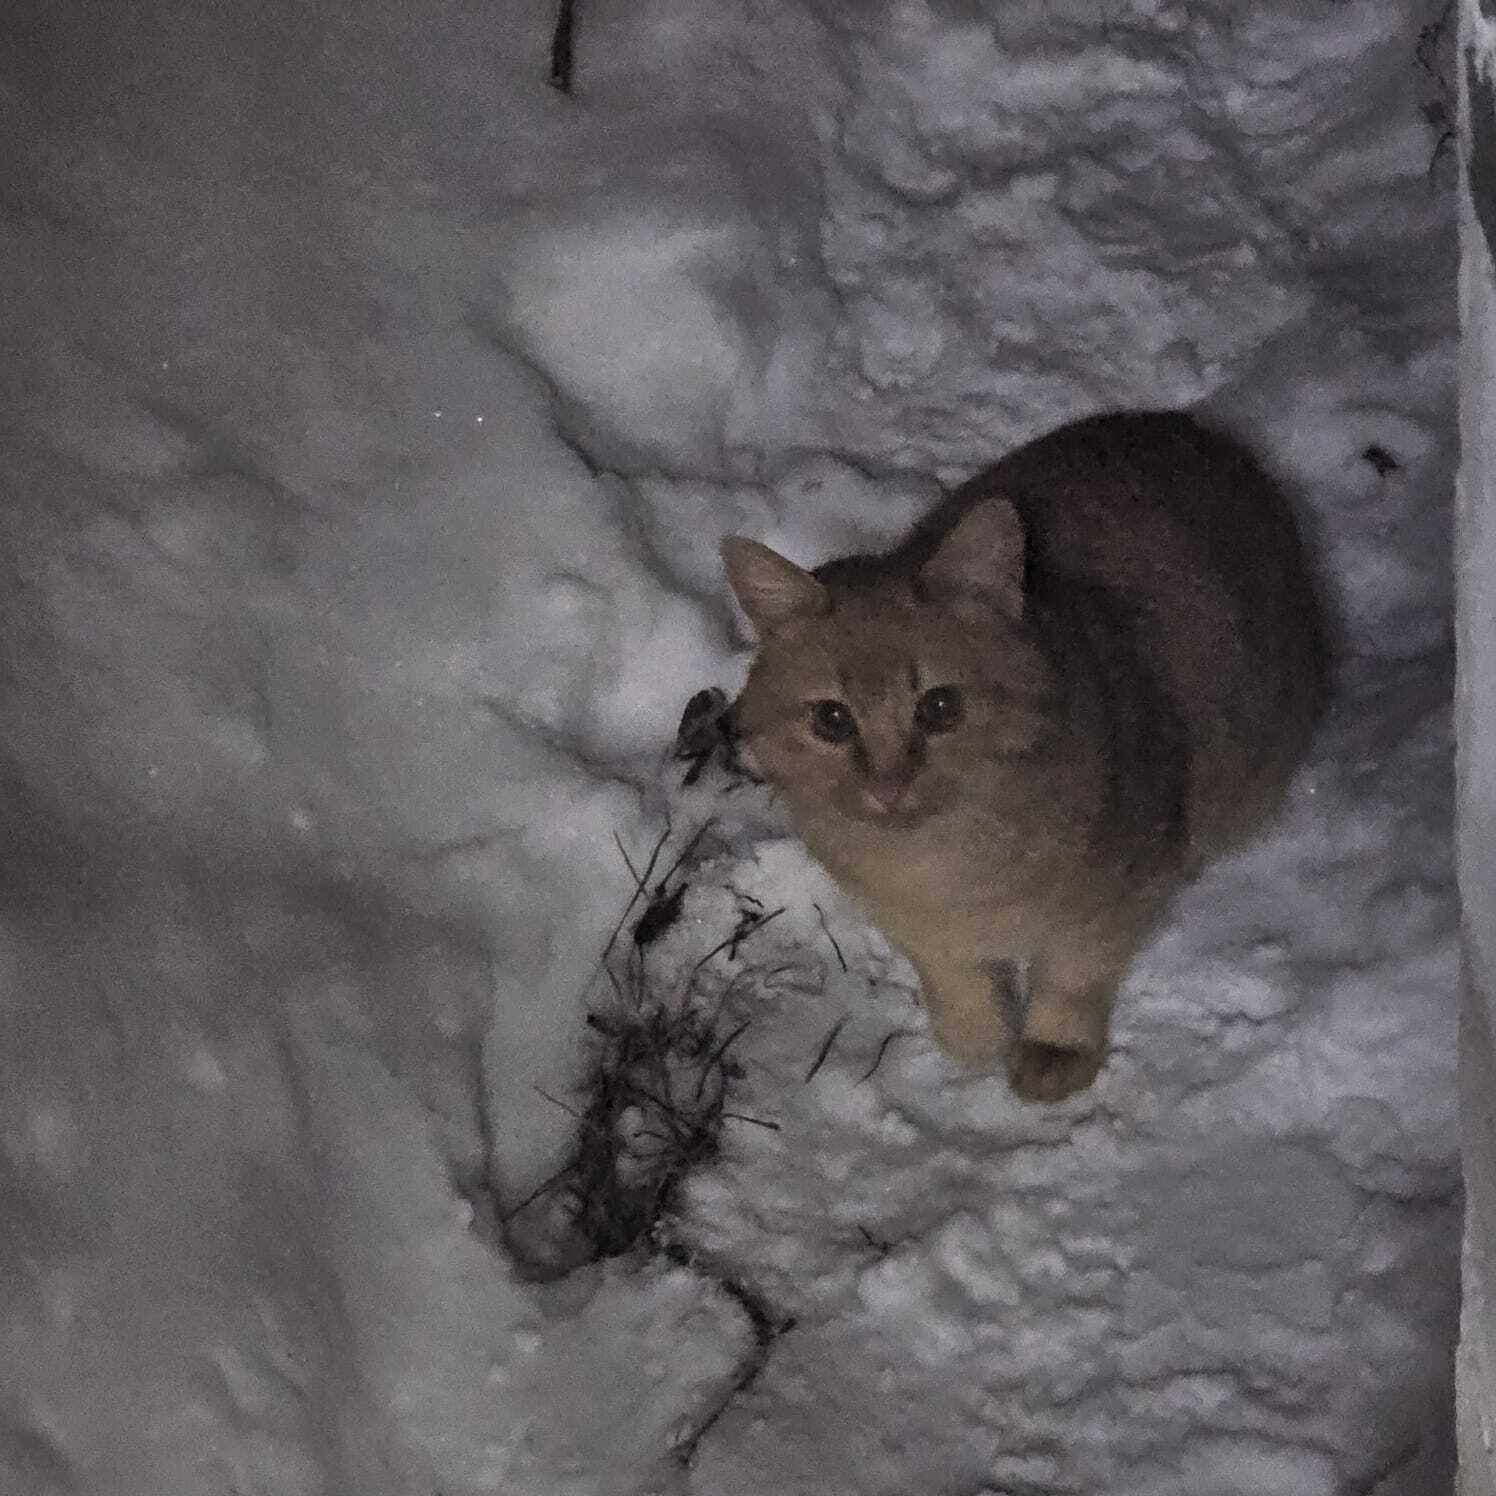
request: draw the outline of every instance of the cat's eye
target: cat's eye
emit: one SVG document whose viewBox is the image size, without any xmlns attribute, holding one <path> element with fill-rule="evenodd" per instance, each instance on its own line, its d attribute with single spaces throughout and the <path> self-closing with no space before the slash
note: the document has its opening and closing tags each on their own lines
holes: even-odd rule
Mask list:
<svg viewBox="0 0 1496 1496">
<path fill-rule="evenodd" d="M 964 700 L 960 688 L 953 685 L 945 685 L 930 689 L 922 694 L 916 703 L 914 715 L 915 725 L 922 731 L 929 734 L 936 734 L 950 731 L 960 722 L 964 714 Z"/>
<path fill-rule="evenodd" d="M 850 740 L 856 733 L 856 723 L 850 708 L 843 702 L 833 699 L 823 699 L 812 703 L 809 710 L 812 730 L 817 737 L 829 743 L 840 743 Z"/>
</svg>

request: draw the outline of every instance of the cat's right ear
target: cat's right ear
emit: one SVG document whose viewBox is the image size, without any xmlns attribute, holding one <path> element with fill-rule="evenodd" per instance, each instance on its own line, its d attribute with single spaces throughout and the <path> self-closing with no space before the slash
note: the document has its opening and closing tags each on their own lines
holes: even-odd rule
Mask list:
<svg viewBox="0 0 1496 1496">
<path fill-rule="evenodd" d="M 829 611 L 830 599 L 824 586 L 811 574 L 759 542 L 744 537 L 734 536 L 722 540 L 720 552 L 730 584 L 744 611 L 760 634 L 769 632 L 791 619 L 820 616 Z"/>
<path fill-rule="evenodd" d="M 1026 542 L 1023 525 L 1011 501 L 991 495 L 973 506 L 942 541 L 921 570 L 921 579 L 935 594 L 952 593 L 978 597 L 1015 620 L 1023 613 Z"/>
</svg>

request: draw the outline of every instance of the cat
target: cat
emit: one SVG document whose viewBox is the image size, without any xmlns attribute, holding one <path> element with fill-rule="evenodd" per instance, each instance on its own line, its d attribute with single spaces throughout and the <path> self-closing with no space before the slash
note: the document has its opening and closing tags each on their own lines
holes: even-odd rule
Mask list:
<svg viewBox="0 0 1496 1496">
<path fill-rule="evenodd" d="M 1017 449 L 946 497 L 892 552 L 834 559 L 808 572 L 752 538 L 728 537 L 720 548 L 727 577 L 759 640 L 732 717 L 758 769 L 782 792 L 804 844 L 916 966 L 935 1039 L 957 1062 L 976 1067 L 1003 1056 L 1014 1092 L 1031 1101 L 1055 1101 L 1089 1086 L 1104 1061 L 1111 1007 L 1121 976 L 1173 893 L 1211 858 L 1242 843 L 1273 815 L 1326 700 L 1327 632 L 1310 565 L 1289 502 L 1244 448 L 1184 413 L 1126 412 L 1081 419 Z"/>
</svg>

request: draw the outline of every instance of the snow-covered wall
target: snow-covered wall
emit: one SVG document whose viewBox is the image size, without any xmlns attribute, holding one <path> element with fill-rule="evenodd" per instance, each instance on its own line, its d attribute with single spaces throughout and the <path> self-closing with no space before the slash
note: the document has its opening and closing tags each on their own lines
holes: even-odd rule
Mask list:
<svg viewBox="0 0 1496 1496">
<path fill-rule="evenodd" d="M 1459 1381 L 1461 1489 L 1465 1496 L 1489 1496 L 1496 1491 L 1496 1043 L 1496 718 L 1496 28 L 1483 2 L 1462 0 L 1460 65 L 1462 101 L 1461 304 L 1463 338 L 1461 418 L 1463 453 L 1458 489 L 1457 523 L 1459 668 L 1457 689 L 1459 869 L 1464 913 L 1464 975 L 1461 1032 L 1461 1078 L 1467 1213 Z"/>
</svg>

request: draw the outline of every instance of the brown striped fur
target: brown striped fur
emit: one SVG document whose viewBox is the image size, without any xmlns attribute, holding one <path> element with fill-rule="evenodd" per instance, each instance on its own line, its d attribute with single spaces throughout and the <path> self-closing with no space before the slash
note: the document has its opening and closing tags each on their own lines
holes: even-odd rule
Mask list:
<svg viewBox="0 0 1496 1496">
<path fill-rule="evenodd" d="M 783 791 L 807 846 L 916 964 L 936 1038 L 955 1059 L 977 1065 L 1002 1053 L 1017 1092 L 1050 1101 L 1088 1086 L 1104 1058 L 1109 1015 L 1118 980 L 1173 892 L 1207 860 L 1250 836 L 1274 811 L 1322 706 L 1325 686 L 1324 629 L 1291 507 L 1247 452 L 1183 414 L 1127 413 L 1078 421 L 1015 451 L 947 497 L 901 546 L 884 555 L 840 558 L 807 573 L 756 542 L 733 537 L 722 548 L 730 583 L 759 634 L 759 651 L 734 710 L 738 729 L 764 773 Z"/>
</svg>

